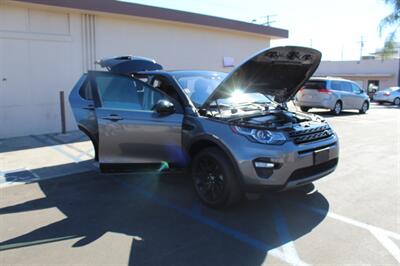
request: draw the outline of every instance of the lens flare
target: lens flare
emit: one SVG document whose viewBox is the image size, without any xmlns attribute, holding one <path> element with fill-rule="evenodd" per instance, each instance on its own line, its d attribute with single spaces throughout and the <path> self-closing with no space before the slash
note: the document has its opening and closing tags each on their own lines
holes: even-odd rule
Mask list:
<svg viewBox="0 0 400 266">
<path fill-rule="evenodd" d="M 166 169 L 169 169 L 169 166 L 168 162 L 163 161 L 161 164 L 160 168 L 157 170 L 160 172 Z"/>
</svg>

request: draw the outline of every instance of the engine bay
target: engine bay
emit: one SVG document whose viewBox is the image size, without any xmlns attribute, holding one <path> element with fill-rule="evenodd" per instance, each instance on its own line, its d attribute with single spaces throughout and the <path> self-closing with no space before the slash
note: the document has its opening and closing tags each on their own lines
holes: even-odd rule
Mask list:
<svg viewBox="0 0 400 266">
<path fill-rule="evenodd" d="M 300 113 L 293 112 L 285 110 L 272 110 L 256 115 L 250 115 L 242 117 L 229 119 L 227 120 L 231 123 L 238 126 L 272 130 L 281 130 L 290 131 L 299 129 L 316 127 L 321 125 L 321 123 L 325 124 L 325 120 L 321 117 L 316 115 L 308 115 Z"/>
</svg>

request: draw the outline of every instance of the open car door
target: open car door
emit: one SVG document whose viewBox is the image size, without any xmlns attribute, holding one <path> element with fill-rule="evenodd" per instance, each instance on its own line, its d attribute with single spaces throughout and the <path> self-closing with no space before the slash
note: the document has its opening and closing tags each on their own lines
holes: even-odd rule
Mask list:
<svg viewBox="0 0 400 266">
<path fill-rule="evenodd" d="M 177 102 L 158 90 L 141 81 L 130 76 L 107 72 L 92 71 L 88 73 L 90 82 L 95 95 L 95 111 L 98 124 L 99 142 L 99 161 L 101 170 L 118 172 L 135 170 L 139 168 L 158 165 L 163 162 L 174 163 L 182 161 L 181 131 L 183 116 L 183 109 Z M 161 114 L 153 110 L 156 103 L 164 98 L 174 104 L 175 112 L 168 115 Z"/>
</svg>

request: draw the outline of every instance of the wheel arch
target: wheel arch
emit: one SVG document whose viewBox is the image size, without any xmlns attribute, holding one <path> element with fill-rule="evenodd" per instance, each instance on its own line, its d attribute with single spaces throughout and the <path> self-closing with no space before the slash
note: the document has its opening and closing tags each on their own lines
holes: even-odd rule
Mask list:
<svg viewBox="0 0 400 266">
<path fill-rule="evenodd" d="M 234 170 L 239 179 L 239 181 L 243 186 L 243 178 L 238 165 L 235 158 L 231 152 L 226 146 L 225 144 L 220 141 L 217 137 L 210 135 L 203 135 L 194 138 L 187 147 L 187 152 L 191 159 L 199 152 L 204 149 L 210 147 L 216 147 L 222 151 L 228 158 L 232 164 L 234 168 Z"/>
</svg>

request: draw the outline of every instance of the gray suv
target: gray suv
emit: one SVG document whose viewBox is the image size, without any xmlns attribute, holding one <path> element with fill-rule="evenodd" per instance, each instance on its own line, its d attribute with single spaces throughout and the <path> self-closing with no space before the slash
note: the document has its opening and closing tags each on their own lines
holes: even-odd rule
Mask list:
<svg viewBox="0 0 400 266">
<path fill-rule="evenodd" d="M 206 204 L 213 207 L 224 207 L 239 201 L 246 192 L 260 192 L 266 189 L 281 190 L 306 185 L 334 171 L 338 162 L 339 146 L 337 136 L 325 120 L 319 116 L 287 111 L 284 103 L 292 97 L 314 72 L 320 61 L 321 53 L 313 49 L 300 47 L 277 47 L 259 52 L 228 74 L 210 71 L 163 71 L 161 65 L 149 59 L 130 56 L 106 59 L 98 62 L 109 71 L 91 71 L 83 75 L 72 90 L 69 100 L 79 128 L 92 140 L 101 172 L 121 172 L 156 167 L 160 169 L 190 169 L 194 187 L 200 199 Z"/>
<path fill-rule="evenodd" d="M 299 106 L 303 112 L 307 112 L 312 108 L 321 108 L 330 109 L 334 115 L 340 115 L 342 110 L 352 109 L 359 110 L 359 113 L 365 114 L 369 108 L 370 101 L 368 96 L 358 85 L 358 84 L 352 81 L 339 78 L 327 77 L 322 78 L 312 78 L 300 89 L 295 98 L 295 105 Z"/>
</svg>

